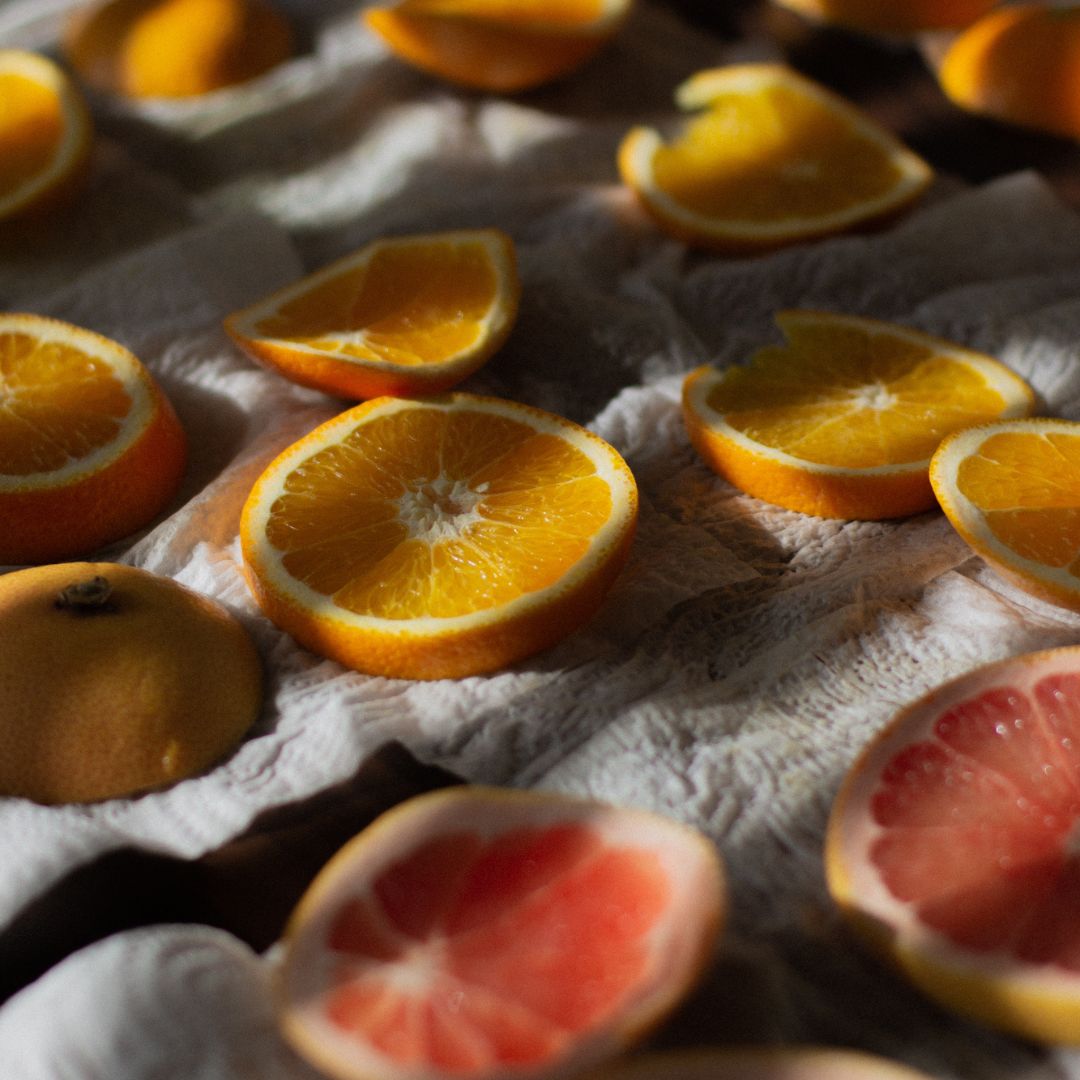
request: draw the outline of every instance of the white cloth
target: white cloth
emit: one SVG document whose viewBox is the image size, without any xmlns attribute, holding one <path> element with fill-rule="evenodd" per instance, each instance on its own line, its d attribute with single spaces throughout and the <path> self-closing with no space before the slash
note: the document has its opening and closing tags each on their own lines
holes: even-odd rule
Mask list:
<svg viewBox="0 0 1080 1080">
<path fill-rule="evenodd" d="M 457 91 L 392 60 L 345 3 L 293 4 L 311 48 L 261 81 L 193 103 L 135 105 L 94 98 L 100 133 L 90 189 L 56 224 L 0 237 L 0 305 L 62 317 L 119 339 L 135 351 L 163 383 L 191 437 L 192 459 L 181 496 L 153 529 L 104 553 L 173 577 L 224 602 L 252 631 L 268 670 L 266 707 L 250 738 L 221 766 L 163 792 L 90 806 L 48 808 L 0 799 L 0 926 L 67 870 L 121 843 L 194 857 L 238 835 L 259 811 L 301 799 L 346 777 L 388 737 L 474 781 L 552 788 L 655 809 L 703 828 L 725 856 L 732 886 L 732 918 L 704 987 L 659 1037 L 669 1042 L 783 1041 L 859 1045 L 945 1077 L 1080 1076 L 1080 1062 L 1066 1052 L 1040 1052 L 942 1013 L 866 957 L 845 935 L 823 889 L 822 829 L 840 778 L 862 745 L 905 701 L 985 660 L 1076 640 L 1080 618 L 1030 599 L 995 578 L 935 512 L 892 523 L 839 523 L 782 511 L 740 494 L 707 470 L 689 447 L 677 405 L 682 375 L 701 362 L 734 363 L 775 334 L 774 311 L 799 305 L 895 319 L 995 354 L 1033 384 L 1051 413 L 1080 419 L 1080 220 L 1031 172 L 969 190 L 944 178 L 914 213 L 881 234 L 833 239 L 750 260 L 694 255 L 654 229 L 616 179 L 614 147 L 633 122 L 672 117 L 671 89 L 689 72 L 743 57 L 645 0 L 615 42 L 584 70 L 552 87 L 511 99 Z M 529 402 L 585 423 L 624 453 L 641 485 L 641 523 L 630 562 L 596 620 L 555 648 L 496 675 L 424 684 L 362 676 L 305 652 L 260 616 L 240 577 L 236 520 L 249 486 L 274 453 L 344 406 L 247 362 L 220 330 L 224 314 L 377 235 L 479 225 L 503 226 L 517 241 L 524 291 L 520 320 L 510 341 L 464 388 Z M 0 1008 L 0 1075 L 7 1080 L 205 1080 L 312 1076 L 276 1036 L 266 996 L 266 961 L 217 930 L 157 927 L 119 935 L 75 955 Z M 0 43 L 51 47 L 65 3 L 0 3 Z"/>
</svg>

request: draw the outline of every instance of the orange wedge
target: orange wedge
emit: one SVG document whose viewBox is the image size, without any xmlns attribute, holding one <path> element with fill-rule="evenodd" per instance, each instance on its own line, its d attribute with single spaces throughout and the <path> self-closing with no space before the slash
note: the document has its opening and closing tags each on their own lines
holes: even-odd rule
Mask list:
<svg viewBox="0 0 1080 1080">
<path fill-rule="evenodd" d="M 119 344 L 86 330 L 59 321 L 32 315 L 0 314 L 0 522 L 0 564 L 46 563 L 90 553 L 149 524 L 173 497 L 183 476 L 187 440 L 172 407 L 146 368 Z"/>
<path fill-rule="evenodd" d="M 524 91 L 566 75 L 584 64 L 614 36 L 631 8 L 632 0 L 401 0 L 392 6 L 367 8 L 363 14 L 364 21 L 401 59 L 437 77 L 472 88 L 500 93 Z"/>
<path fill-rule="evenodd" d="M 1080 865 L 1075 842 L 1080 818 L 1080 649 L 1073 647 L 1011 658 L 976 669 L 940 687 L 904 710 L 864 750 L 843 783 L 827 826 L 826 865 L 829 889 L 856 932 L 934 999 L 960 1013 L 1030 1039 L 1080 1043 L 1080 929 L 1075 914 Z"/>
<path fill-rule="evenodd" d="M 644 1036 L 683 998 L 710 959 L 727 904 L 722 863 L 706 837 L 672 820 L 647 812 L 541 792 L 459 786 L 412 799 L 383 815 L 342 849 L 319 874 L 288 922 L 276 988 L 284 1033 L 303 1055 L 334 1080 L 418 1080 L 570 1077 Z"/>
<path fill-rule="evenodd" d="M 1026 383 L 993 358 L 898 325 L 860 317 L 809 311 L 786 311 L 776 317 L 787 343 L 760 348 L 747 364 L 721 371 L 706 365 L 689 374 L 683 388 L 683 415 L 692 444 L 715 471 L 745 492 L 782 507 L 824 517 L 874 519 L 904 516 L 932 508 L 936 504 L 928 473 L 930 459 L 943 437 L 954 430 L 999 417 L 1027 415 L 1035 399 Z"/>
<path fill-rule="evenodd" d="M 957 37 L 944 53 L 937 75 L 946 95 L 961 108 L 1008 122 L 1075 139 L 1080 137 L 1080 7 L 1049 3 L 1023 3 L 1004 6 L 981 19 Z"/>
<path fill-rule="evenodd" d="M 464 394 L 425 399 L 381 398 L 359 405 L 321 426 L 280 455 L 258 480 L 242 512 L 241 540 L 249 581 L 262 610 L 309 649 L 366 673 L 411 678 L 457 677 L 499 668 L 560 641 L 594 614 L 627 557 L 636 519 L 637 491 L 629 469 L 612 446 L 567 420 L 520 404 Z"/>
<path fill-rule="evenodd" d="M 91 118 L 81 94 L 60 67 L 41 55 L 19 50 L 0 50 L 0 221 L 35 211 L 39 212 L 73 194 L 87 174 L 94 135 Z"/>
<path fill-rule="evenodd" d="M 507 339 L 517 314 L 520 290 L 512 239 L 497 229 L 479 229 L 381 239 L 226 318 L 225 329 L 244 352 L 295 382 L 353 400 L 389 395 L 432 394 L 448 389 L 479 368 Z"/>
<path fill-rule="evenodd" d="M 966 27 L 993 9 L 1001 0 L 773 0 L 777 4 L 813 21 L 837 25 L 864 32 L 904 36 L 926 31 L 953 29 Z"/>
<path fill-rule="evenodd" d="M 998 573 L 1023 589 L 1049 602 L 1080 611 L 1080 456 L 1080 423 L 1044 417 L 984 425 L 957 433 L 944 441 L 931 461 L 930 478 L 939 503 L 954 528 Z"/>
<path fill-rule="evenodd" d="M 781 64 L 744 64 L 699 72 L 675 91 L 680 107 L 696 113 L 669 142 L 654 128 L 633 128 L 619 146 L 618 161 L 621 177 L 663 229 L 691 244 L 720 251 L 750 251 L 774 248 L 881 222 L 909 206 L 932 181 L 929 165 L 851 103 Z"/>
</svg>

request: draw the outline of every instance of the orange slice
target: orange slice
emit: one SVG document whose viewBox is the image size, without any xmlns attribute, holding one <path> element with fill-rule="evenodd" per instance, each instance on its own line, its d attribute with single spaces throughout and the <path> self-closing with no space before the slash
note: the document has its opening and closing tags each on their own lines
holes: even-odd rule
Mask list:
<svg viewBox="0 0 1080 1080">
<path fill-rule="evenodd" d="M 746 364 L 721 371 L 706 365 L 689 374 L 683 386 L 683 415 L 691 442 L 711 468 L 745 492 L 785 508 L 825 517 L 872 519 L 904 516 L 933 508 L 936 500 L 928 476 L 930 459 L 942 438 L 952 431 L 998 417 L 1027 415 L 1035 400 L 1028 385 L 995 359 L 905 327 L 867 318 L 811 311 L 786 311 L 776 316 L 787 343 L 760 348 Z"/>
<path fill-rule="evenodd" d="M 517 314 L 520 289 L 512 240 L 498 229 L 480 229 L 381 239 L 226 318 L 225 330 L 248 355 L 300 384 L 355 400 L 385 395 L 429 394 L 446 390 L 476 370 L 506 341 Z"/>
<path fill-rule="evenodd" d="M 751 251 L 778 247 L 880 222 L 911 204 L 932 181 L 932 168 L 861 110 L 818 84 L 779 64 L 746 64 L 702 71 L 682 84 L 675 93 L 681 108 L 697 112 L 668 143 L 654 128 L 633 128 L 619 146 L 618 163 L 622 178 L 662 228 L 689 243 L 722 251 Z"/>
<path fill-rule="evenodd" d="M 1080 7 L 1048 3 L 1022 3 L 1004 6 L 982 18 L 956 38 L 944 53 L 937 75 L 945 94 L 962 109 L 1074 139 L 1080 137 Z"/>
<path fill-rule="evenodd" d="M 91 118 L 81 94 L 60 67 L 41 55 L 19 50 L 0 50 L 0 221 L 55 205 L 72 194 L 87 174 L 94 135 Z"/>
<path fill-rule="evenodd" d="M 1080 1043 L 1080 926 L 1075 915 L 1080 866 L 1075 840 L 1080 818 L 1080 649 L 1074 647 L 1022 656 L 981 667 L 938 688 L 902 712 L 863 752 L 845 780 L 828 825 L 826 859 L 829 889 L 857 932 L 892 961 L 928 995 L 961 1013 L 1031 1039 Z"/>
<path fill-rule="evenodd" d="M 1080 448 L 1080 423 L 1042 417 L 985 425 L 959 432 L 944 441 L 931 461 L 930 480 L 941 507 L 959 535 L 1001 575 L 1023 589 L 1049 602 L 1080 611 Z"/>
<path fill-rule="evenodd" d="M 286 60 L 294 51 L 292 28 L 276 8 L 263 0 L 102 0 L 81 8 L 68 27 L 63 44 L 66 58 L 80 78 L 97 90 L 135 98 L 190 98 L 248 81 Z"/>
<path fill-rule="evenodd" d="M 778 5 L 814 21 L 837 25 L 864 32 L 904 36 L 926 31 L 962 28 L 969 25 L 993 9 L 1001 0 L 774 0 Z"/>
<path fill-rule="evenodd" d="M 182 477 L 186 458 L 186 439 L 173 408 L 146 368 L 126 348 L 97 334 L 62 322 L 33 315 L 0 314 L 0 521 L 0 564 L 51 562 L 90 553 L 149 524 L 174 496 Z"/>
<path fill-rule="evenodd" d="M 459 787 L 413 798 L 376 820 L 333 858 L 306 893 L 287 926 L 277 988 L 284 1033 L 303 1055 L 336 1080 L 461 1077 L 568 1076 L 646 1034 L 681 1000 L 711 956 L 726 905 L 723 871 L 714 847 L 700 833 L 649 812 L 582 801 L 550 793 Z"/>
<path fill-rule="evenodd" d="M 567 420 L 515 403 L 463 394 L 427 399 L 381 398 L 359 405 L 321 426 L 278 457 L 258 480 L 242 512 L 241 539 L 249 580 L 259 604 L 272 620 L 311 650 L 367 673 L 412 678 L 456 677 L 499 668 L 560 641 L 593 615 L 627 557 L 636 519 L 637 491 L 631 472 L 612 446 Z"/>
<path fill-rule="evenodd" d="M 632 0 L 401 0 L 392 6 L 367 8 L 362 15 L 365 23 L 401 59 L 437 77 L 472 88 L 500 93 L 514 93 L 535 87 L 565 75 L 582 66 L 614 36 L 631 8 Z"/>
</svg>

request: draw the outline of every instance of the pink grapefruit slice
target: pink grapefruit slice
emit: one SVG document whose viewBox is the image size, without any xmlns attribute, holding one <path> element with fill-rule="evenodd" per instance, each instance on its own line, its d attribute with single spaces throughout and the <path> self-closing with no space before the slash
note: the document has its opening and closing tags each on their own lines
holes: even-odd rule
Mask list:
<svg viewBox="0 0 1080 1080">
<path fill-rule="evenodd" d="M 682 999 L 710 958 L 726 904 L 723 874 L 715 847 L 697 831 L 651 813 L 544 793 L 480 787 L 457 787 L 413 798 L 378 819 L 339 852 L 311 885 L 287 926 L 277 988 L 283 1032 L 302 1055 L 330 1076 L 342 1079 L 423 1080 L 447 1077 L 548 1077 L 602 1061 L 652 1029 Z"/>
<path fill-rule="evenodd" d="M 829 889 L 857 932 L 897 964 L 922 990 L 946 1006 L 1003 1030 L 1041 1041 L 1080 1043 L 1080 751 L 1080 646 L 1023 655 L 981 667 L 939 687 L 903 711 L 868 745 L 845 779 L 831 815 L 825 843 Z"/>
</svg>

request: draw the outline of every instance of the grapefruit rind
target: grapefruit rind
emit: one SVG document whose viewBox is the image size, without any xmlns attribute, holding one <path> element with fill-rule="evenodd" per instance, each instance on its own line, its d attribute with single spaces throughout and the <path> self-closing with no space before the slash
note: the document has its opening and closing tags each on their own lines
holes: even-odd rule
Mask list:
<svg viewBox="0 0 1080 1080">
<path fill-rule="evenodd" d="M 294 911 L 283 934 L 284 949 L 274 983 L 283 1034 L 303 1056 L 336 1080 L 361 1080 L 375 1076 L 388 1080 L 445 1080 L 446 1070 L 418 1063 L 404 1066 L 342 1034 L 322 1016 L 320 995 L 330 984 L 331 957 L 327 942 L 332 919 L 349 900 L 421 843 L 443 834 L 466 831 L 491 840 L 516 828 L 540 828 L 568 823 L 584 824 L 609 846 L 648 851 L 664 869 L 672 889 L 671 901 L 659 924 L 650 931 L 650 965 L 646 981 L 604 1023 L 582 1033 L 551 1062 L 524 1066 L 512 1063 L 469 1074 L 491 1080 L 568 1074 L 611 1057 L 652 1030 L 696 983 L 710 959 L 725 917 L 727 897 L 723 864 L 713 845 L 697 830 L 647 811 L 618 807 L 551 793 L 475 786 L 445 789 L 410 799 L 380 817 L 338 852 L 318 875 Z"/>
<path fill-rule="evenodd" d="M 1002 953 L 984 953 L 962 947 L 917 920 L 911 907 L 893 896 L 868 858 L 870 846 L 883 830 L 873 822 L 869 804 L 886 764 L 903 748 L 933 738 L 933 725 L 946 710 L 994 687 L 1007 687 L 1024 694 L 1049 672 L 1080 672 L 1080 647 L 1065 647 L 1026 654 L 985 665 L 937 687 L 904 709 L 864 748 L 842 783 L 829 818 L 825 846 L 826 881 L 831 896 L 856 935 L 933 1000 L 958 1013 L 1021 1037 L 1051 1043 L 1080 1044 L 1080 979 L 1048 964 L 1036 965 Z"/>
</svg>

